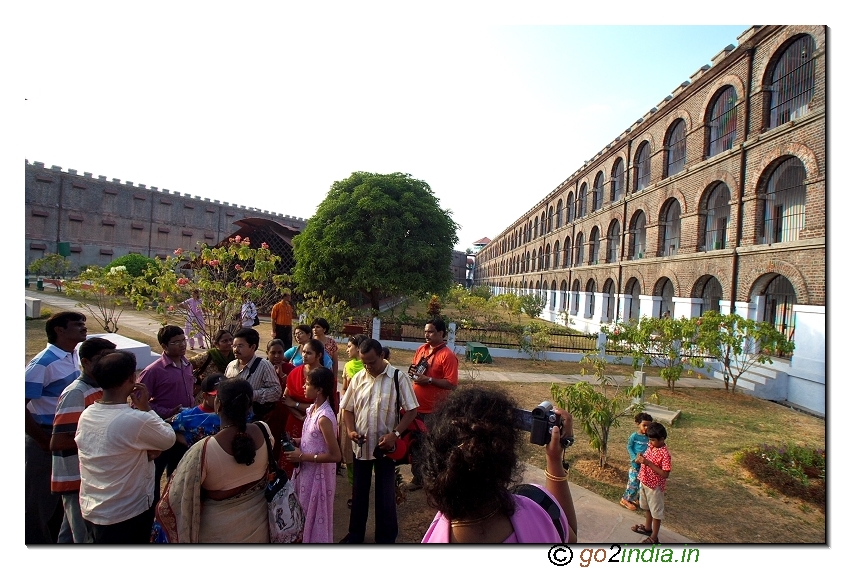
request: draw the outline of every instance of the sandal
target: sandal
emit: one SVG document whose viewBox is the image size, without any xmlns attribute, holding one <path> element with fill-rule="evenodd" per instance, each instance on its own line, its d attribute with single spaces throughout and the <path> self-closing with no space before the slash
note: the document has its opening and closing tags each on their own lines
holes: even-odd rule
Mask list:
<svg viewBox="0 0 850 568">
<path fill-rule="evenodd" d="M 640 543 L 645 544 L 657 544 L 659 543 L 658 539 L 652 539 L 650 535 L 648 537 L 641 541 Z"/>
<path fill-rule="evenodd" d="M 638 524 L 631 527 L 631 531 L 648 536 L 652 534 L 652 531 L 648 529 L 642 524 Z"/>
<path fill-rule="evenodd" d="M 621 497 L 620 501 L 620 505 L 626 508 L 631 511 L 635 511 L 637 510 L 637 506 L 633 503 L 628 501 Z"/>
</svg>

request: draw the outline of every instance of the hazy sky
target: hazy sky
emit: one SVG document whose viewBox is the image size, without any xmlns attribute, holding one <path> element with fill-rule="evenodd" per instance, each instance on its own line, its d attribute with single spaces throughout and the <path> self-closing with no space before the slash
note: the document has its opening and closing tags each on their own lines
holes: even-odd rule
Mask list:
<svg viewBox="0 0 850 568">
<path fill-rule="evenodd" d="M 491 239 L 654 106 L 750 26 L 747 22 L 734 26 L 513 26 L 413 17 L 395 25 L 386 20 L 306 19 L 268 4 L 252 9 L 189 9 L 176 2 L 167 9 L 117 9 L 106 3 L 90 10 L 73 5 L 56 5 L 38 21 L 38 37 L 51 39 L 32 43 L 23 66 L 25 129 L 21 145 L 25 159 L 119 179 L 306 218 L 312 215 L 333 182 L 360 170 L 383 173 L 404 172 L 427 182 L 461 228 L 457 248 L 463 249 L 484 235 Z"/>
</svg>

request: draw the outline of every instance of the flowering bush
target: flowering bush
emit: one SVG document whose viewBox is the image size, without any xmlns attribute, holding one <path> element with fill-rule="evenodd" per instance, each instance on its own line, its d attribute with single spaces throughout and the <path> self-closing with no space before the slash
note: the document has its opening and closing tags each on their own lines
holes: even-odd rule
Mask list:
<svg viewBox="0 0 850 568">
<path fill-rule="evenodd" d="M 803 499 L 825 508 L 825 479 L 826 471 L 824 450 L 790 444 L 778 446 L 763 444 L 761 446 L 744 450 L 737 457 L 743 467 L 759 480 L 786 495 Z"/>
</svg>

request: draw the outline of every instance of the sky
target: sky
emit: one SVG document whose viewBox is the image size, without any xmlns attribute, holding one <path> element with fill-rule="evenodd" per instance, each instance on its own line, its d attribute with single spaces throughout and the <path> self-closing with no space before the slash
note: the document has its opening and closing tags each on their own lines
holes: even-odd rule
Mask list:
<svg viewBox="0 0 850 568">
<path fill-rule="evenodd" d="M 463 250 L 482 237 L 493 238 L 657 104 L 754 23 L 764 23 L 765 14 L 801 14 L 803 20 L 830 25 L 830 55 L 843 54 L 844 25 L 821 7 L 816 15 L 795 3 L 758 1 L 708 10 L 701 4 L 668 6 L 629 3 L 519 2 L 241 2 L 60 2 L 35 0 L 25 3 L 6 3 L 0 23 L 0 65 L 9 81 L 3 91 L 3 184 L 23 185 L 21 158 L 169 190 L 309 218 L 335 182 L 356 171 L 408 173 L 427 182 L 461 228 L 455 249 Z M 22 190 L 9 198 L 23 211 Z M 733 557 L 724 550 L 712 549 L 714 559 Z M 717 25 L 721 18 L 735 21 L 734 25 Z"/>
<path fill-rule="evenodd" d="M 606 26 L 504 25 L 446 21 L 390 25 L 385 21 L 295 21 L 285 9 L 203 11 L 176 2 L 166 13 L 153 9 L 126 10 L 103 4 L 97 11 L 57 5 L 39 21 L 39 36 L 58 40 L 31 44 L 24 69 L 26 129 L 20 145 L 26 159 L 184 193 L 307 218 L 311 217 L 333 183 L 359 171 L 383 173 L 403 172 L 425 181 L 461 228 L 456 248 L 463 250 L 481 237 L 494 237 L 682 83 L 749 27 L 748 23 L 730 26 Z M 86 29 L 69 34 L 68 20 L 87 22 Z"/>
</svg>

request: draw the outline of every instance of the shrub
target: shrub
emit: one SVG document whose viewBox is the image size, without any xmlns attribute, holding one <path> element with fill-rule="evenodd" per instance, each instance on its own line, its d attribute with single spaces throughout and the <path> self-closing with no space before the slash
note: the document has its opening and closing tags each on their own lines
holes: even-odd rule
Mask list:
<svg viewBox="0 0 850 568">
<path fill-rule="evenodd" d="M 120 257 L 107 264 L 105 268 L 108 269 L 119 266 L 125 266 L 129 275 L 134 278 L 142 276 L 149 267 L 156 266 L 156 260 L 137 253 L 131 253 Z"/>
<path fill-rule="evenodd" d="M 745 450 L 739 455 L 740 464 L 758 480 L 788 496 L 800 498 L 819 506 L 822 510 L 825 506 L 825 450 L 796 445 L 778 446 L 763 444 L 762 446 Z"/>
</svg>

